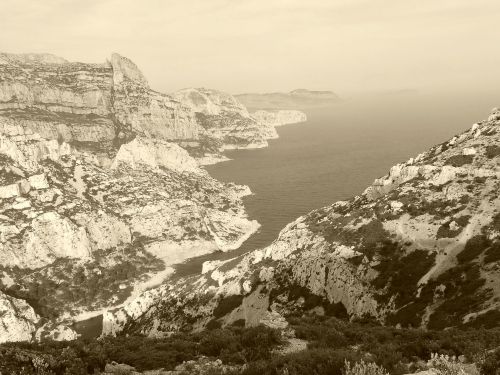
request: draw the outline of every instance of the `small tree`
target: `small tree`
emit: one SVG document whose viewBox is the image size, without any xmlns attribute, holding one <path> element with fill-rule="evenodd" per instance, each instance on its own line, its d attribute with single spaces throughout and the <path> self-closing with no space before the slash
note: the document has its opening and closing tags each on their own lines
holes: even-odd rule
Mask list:
<svg viewBox="0 0 500 375">
<path fill-rule="evenodd" d="M 389 373 L 382 367 L 374 363 L 369 363 L 362 360 L 356 363 L 351 368 L 351 363 L 346 360 L 344 370 L 344 375 L 389 375 Z"/>
</svg>

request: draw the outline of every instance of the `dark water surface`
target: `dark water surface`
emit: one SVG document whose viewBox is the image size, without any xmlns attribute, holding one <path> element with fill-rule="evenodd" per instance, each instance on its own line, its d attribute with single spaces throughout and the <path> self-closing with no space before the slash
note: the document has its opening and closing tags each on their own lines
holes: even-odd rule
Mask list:
<svg viewBox="0 0 500 375">
<path fill-rule="evenodd" d="M 486 118 L 491 108 L 500 103 L 500 92 L 486 95 L 443 95 L 428 96 L 413 94 L 375 96 L 343 101 L 328 108 L 306 109 L 308 119 L 307 123 L 289 125 L 278 128 L 279 139 L 270 141 L 269 148 L 253 150 L 237 150 L 227 152 L 227 156 L 233 160 L 207 167 L 208 172 L 215 178 L 222 181 L 248 185 L 254 194 L 243 199 L 250 218 L 255 219 L 262 225 L 261 229 L 244 243 L 240 249 L 224 254 L 212 254 L 197 258 L 177 267 L 177 276 L 200 272 L 202 261 L 228 258 L 251 250 L 269 245 L 287 223 L 312 210 L 359 194 L 376 178 L 386 174 L 392 165 L 404 161 L 470 127 L 473 123 Z"/>
</svg>

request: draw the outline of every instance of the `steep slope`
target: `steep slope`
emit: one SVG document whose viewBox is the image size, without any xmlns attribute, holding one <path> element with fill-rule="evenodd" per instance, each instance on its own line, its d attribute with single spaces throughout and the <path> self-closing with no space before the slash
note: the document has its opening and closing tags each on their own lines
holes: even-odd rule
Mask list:
<svg viewBox="0 0 500 375">
<path fill-rule="evenodd" d="M 376 180 L 362 195 L 312 212 L 289 224 L 270 246 L 224 262 L 208 262 L 204 264 L 203 275 L 181 279 L 150 291 L 118 310 L 105 315 L 104 333 L 111 334 L 122 330 L 160 335 L 166 332 L 222 326 L 243 320 L 246 325 L 262 323 L 274 326 L 286 325 L 285 316 L 302 311 L 315 311 L 320 314 L 347 315 L 351 317 L 373 317 L 386 324 L 408 326 L 425 326 L 439 329 L 458 325 L 495 326 L 500 323 L 500 279 L 498 270 L 500 259 L 500 110 L 494 110 L 488 120 L 477 123 L 469 130 L 403 163 L 393 167 L 388 175 Z"/>
</svg>

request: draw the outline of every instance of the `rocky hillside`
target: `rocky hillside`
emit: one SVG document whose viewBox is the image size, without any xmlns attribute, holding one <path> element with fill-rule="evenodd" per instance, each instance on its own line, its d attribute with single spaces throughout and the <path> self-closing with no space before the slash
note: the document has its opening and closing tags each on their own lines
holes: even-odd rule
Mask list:
<svg viewBox="0 0 500 375">
<path fill-rule="evenodd" d="M 138 68 L 129 60 L 116 54 L 105 64 L 72 63 L 52 55 L 22 55 L 0 54 L 0 323 L 0 342 L 37 338 L 72 339 L 76 334 L 69 328 L 73 321 L 100 313 L 102 309 L 115 307 L 133 299 L 146 289 L 159 284 L 172 272 L 171 265 L 192 257 L 215 251 L 235 249 L 258 228 L 259 224 L 247 218 L 240 198 L 251 193 L 248 187 L 220 183 L 209 176 L 199 165 L 209 150 L 218 159 L 226 146 L 237 147 L 247 145 L 230 143 L 222 132 L 209 132 L 210 126 L 199 120 L 192 103 L 152 90 Z M 225 99 L 213 103 L 211 109 L 234 137 L 249 137 L 271 127 L 250 118 L 244 107 L 229 96 L 217 93 Z M 232 123 L 231 109 L 224 101 L 232 101 L 252 125 Z"/>
<path fill-rule="evenodd" d="M 173 331 L 209 328 L 239 324 L 253 325 L 263 323 L 272 327 L 285 327 L 289 316 L 306 311 L 330 315 L 356 317 L 372 317 L 385 324 L 407 327 L 425 327 L 439 329 L 462 325 L 491 327 L 500 324 L 500 111 L 495 109 L 488 119 L 475 124 L 468 130 L 404 163 L 394 166 L 387 175 L 377 180 L 361 195 L 312 212 L 289 224 L 270 246 L 227 261 L 204 263 L 202 275 L 182 279 L 149 291 L 117 311 L 106 313 L 104 321 L 104 333 L 111 334 L 121 331 L 159 335 Z"/>
</svg>

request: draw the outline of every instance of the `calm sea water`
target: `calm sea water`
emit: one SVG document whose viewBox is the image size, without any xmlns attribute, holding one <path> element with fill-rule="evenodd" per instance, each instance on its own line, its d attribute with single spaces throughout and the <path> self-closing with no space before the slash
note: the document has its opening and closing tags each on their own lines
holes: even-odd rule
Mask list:
<svg viewBox="0 0 500 375">
<path fill-rule="evenodd" d="M 361 193 L 374 179 L 387 173 L 392 165 L 404 161 L 470 127 L 475 122 L 486 118 L 491 108 L 500 103 L 500 93 L 487 95 L 444 95 L 426 96 L 415 94 L 388 95 L 345 100 L 328 108 L 305 109 L 309 119 L 306 123 L 289 125 L 278 128 L 279 139 L 270 141 L 269 148 L 254 150 L 239 150 L 227 152 L 230 161 L 206 167 L 213 177 L 222 181 L 248 185 L 254 194 L 244 199 L 245 206 L 250 217 L 261 223 L 261 229 L 244 243 L 240 249 L 224 254 L 213 254 L 190 261 L 176 268 L 179 276 L 200 271 L 202 262 L 209 259 L 223 259 L 258 248 L 269 245 L 287 223 L 312 210 Z"/>
</svg>

